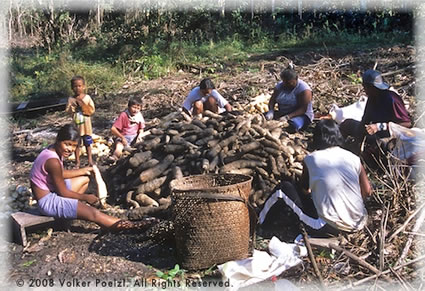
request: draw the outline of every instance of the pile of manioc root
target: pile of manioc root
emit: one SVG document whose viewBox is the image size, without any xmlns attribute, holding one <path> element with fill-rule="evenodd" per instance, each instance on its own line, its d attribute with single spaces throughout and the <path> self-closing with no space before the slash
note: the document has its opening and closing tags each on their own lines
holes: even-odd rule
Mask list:
<svg viewBox="0 0 425 291">
<path fill-rule="evenodd" d="M 239 112 L 227 112 L 221 115 L 206 111 L 201 119 L 191 119 L 183 113 L 178 111 L 169 114 L 146 129 L 144 141 L 137 145 L 132 154 L 121 160 L 107 172 L 110 192 L 117 202 L 126 202 L 129 207 L 145 209 L 155 207 L 166 208 L 170 203 L 169 181 L 186 176 L 207 173 L 234 173 L 251 175 L 253 179 L 250 201 L 254 206 L 260 207 L 265 201 L 277 184 L 282 180 L 296 180 L 302 173 L 302 161 L 307 152 L 306 148 L 307 138 L 299 133 L 290 134 L 285 131 L 285 123 L 278 121 L 268 121 L 260 114 L 253 115 Z"/>
</svg>

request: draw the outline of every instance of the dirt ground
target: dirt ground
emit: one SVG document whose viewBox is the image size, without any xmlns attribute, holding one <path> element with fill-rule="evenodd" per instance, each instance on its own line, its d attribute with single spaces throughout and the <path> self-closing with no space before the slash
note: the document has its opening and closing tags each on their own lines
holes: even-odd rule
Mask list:
<svg viewBox="0 0 425 291">
<path fill-rule="evenodd" d="M 313 87 L 315 111 L 325 113 L 334 102 L 341 106 L 355 101 L 362 93 L 361 84 L 355 82 L 353 78 L 361 76 L 361 72 L 377 64 L 377 69 L 383 72 L 402 71 L 390 75 L 385 79 L 403 93 L 405 99 L 410 100 L 410 109 L 412 113 L 416 105 L 414 101 L 414 73 L 411 67 L 415 61 L 415 49 L 409 46 L 390 47 L 348 51 L 327 49 L 283 51 L 268 54 L 252 56 L 246 63 L 238 64 L 228 63 L 221 71 L 208 75 L 208 68 L 198 68 L 184 67 L 179 72 L 163 78 L 147 81 L 129 80 L 116 92 L 92 96 L 97 107 L 93 120 L 94 132 L 107 139 L 113 118 L 126 107 L 126 103 L 130 95 L 144 96 L 143 115 L 147 121 L 166 115 L 180 107 L 187 93 L 200 82 L 201 77 L 212 76 L 220 93 L 231 102 L 247 103 L 249 99 L 263 93 L 271 93 L 279 73 L 292 60 L 297 67 L 300 77 Z M 140 278 L 154 278 L 156 269 L 170 270 L 177 262 L 174 256 L 174 245 L 169 241 L 159 243 L 140 239 L 139 234 L 110 234 L 103 232 L 93 223 L 75 220 L 63 230 L 55 229 L 51 234 L 47 232 L 48 227 L 31 230 L 28 238 L 30 245 L 25 248 L 11 241 L 7 243 L 9 251 L 9 271 L 8 278 L 11 282 L 20 279 L 28 280 L 36 278 L 41 278 L 93 280 L 98 279 L 104 280 Z M 9 186 L 23 185 L 29 187 L 28 176 L 32 163 L 42 148 L 53 141 L 54 136 L 47 134 L 49 129 L 58 129 L 71 119 L 63 112 L 49 112 L 41 116 L 20 116 L 8 121 L 11 149 L 11 159 L 9 163 Z M 260 230 L 265 238 L 273 233 L 284 239 L 289 236 L 283 227 L 271 232 Z M 102 170 L 108 169 L 104 157 L 94 157 Z M 66 162 L 66 167 L 72 167 L 72 162 Z M 45 134 L 36 134 L 37 130 Z"/>
</svg>

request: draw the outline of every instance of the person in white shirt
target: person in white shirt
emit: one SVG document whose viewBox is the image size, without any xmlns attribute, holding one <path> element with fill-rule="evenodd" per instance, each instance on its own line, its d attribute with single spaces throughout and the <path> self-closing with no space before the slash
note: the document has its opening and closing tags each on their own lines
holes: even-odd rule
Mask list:
<svg viewBox="0 0 425 291">
<path fill-rule="evenodd" d="M 189 94 L 186 98 L 183 104 L 183 111 L 184 111 L 192 116 L 197 116 L 203 113 L 204 110 L 208 110 L 215 113 L 221 113 L 225 111 L 232 111 L 232 107 L 226 99 L 216 91 L 213 82 L 208 78 L 204 78 L 200 83 L 200 85 L 191 90 Z"/>
<path fill-rule="evenodd" d="M 309 85 L 298 77 L 297 73 L 291 68 L 287 68 L 279 74 L 282 81 L 278 82 L 270 99 L 268 104 L 269 110 L 265 115 L 267 120 L 275 119 L 276 120 L 287 121 L 291 130 L 296 132 L 305 128 L 310 124 L 314 117 L 312 105 L 312 91 Z M 278 110 L 275 110 L 275 106 L 276 102 L 278 106 Z"/>
<path fill-rule="evenodd" d="M 367 224 L 367 211 L 364 205 L 364 199 L 371 194 L 372 190 L 368 179 L 359 157 L 341 147 L 343 138 L 335 121 L 331 120 L 322 120 L 316 126 L 313 136 L 313 145 L 316 150 L 305 157 L 303 164 L 303 172 L 300 180 L 299 191 L 289 182 L 283 182 L 280 186 L 279 195 L 306 225 L 310 235 L 318 236 L 336 235 L 339 231 L 352 232 L 361 230 Z"/>
</svg>

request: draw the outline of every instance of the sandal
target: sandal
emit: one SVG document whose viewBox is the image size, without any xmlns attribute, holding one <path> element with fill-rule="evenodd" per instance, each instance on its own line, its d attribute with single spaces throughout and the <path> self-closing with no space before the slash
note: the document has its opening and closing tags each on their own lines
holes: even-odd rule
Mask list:
<svg viewBox="0 0 425 291">
<path fill-rule="evenodd" d="M 138 221 L 123 220 L 119 220 L 109 228 L 109 230 L 113 232 L 117 232 L 129 230 L 142 230 L 147 228 L 153 225 L 154 224 L 159 222 L 159 220 L 155 218 L 151 219 Z"/>
</svg>

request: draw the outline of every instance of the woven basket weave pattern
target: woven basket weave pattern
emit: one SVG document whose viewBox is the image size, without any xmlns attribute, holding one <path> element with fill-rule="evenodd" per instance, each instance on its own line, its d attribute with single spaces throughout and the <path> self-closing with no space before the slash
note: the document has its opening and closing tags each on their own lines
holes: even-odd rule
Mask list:
<svg viewBox="0 0 425 291">
<path fill-rule="evenodd" d="M 242 198 L 247 202 L 250 191 L 252 178 L 248 176 L 229 174 L 219 175 L 211 174 L 188 177 L 172 181 L 171 185 L 173 193 L 173 212 L 178 256 L 184 268 L 193 270 L 207 268 L 215 264 L 219 264 L 231 260 L 246 258 L 249 254 L 249 216 L 248 209 L 245 203 L 240 201 L 229 201 L 201 198 L 206 193 L 215 196 L 225 195 L 229 197 Z"/>
</svg>

